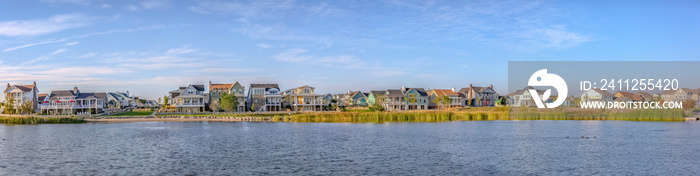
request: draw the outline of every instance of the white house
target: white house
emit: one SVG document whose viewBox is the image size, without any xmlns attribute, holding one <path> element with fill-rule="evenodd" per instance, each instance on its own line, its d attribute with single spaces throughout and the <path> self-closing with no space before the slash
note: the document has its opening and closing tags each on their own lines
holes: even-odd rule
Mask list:
<svg viewBox="0 0 700 176">
<path fill-rule="evenodd" d="M 8 83 L 5 92 L 4 90 L 5 96 L 5 103 L 7 103 L 9 98 L 14 98 L 14 108 L 18 114 L 20 111 L 20 106 L 29 101 L 32 103 L 32 107 L 35 112 L 39 111 L 38 110 L 37 104 L 38 94 L 39 91 L 36 86 L 36 81 L 31 85 L 11 85 Z"/>
<path fill-rule="evenodd" d="M 251 84 L 249 88 L 248 95 L 246 100 L 247 104 L 246 105 L 247 109 L 252 109 L 257 112 L 264 111 L 282 111 L 282 97 L 280 94 L 280 87 L 276 84 Z"/>
<path fill-rule="evenodd" d="M 43 104 L 40 105 L 42 113 L 53 114 L 61 114 L 65 115 L 81 113 L 87 113 L 98 114 L 102 112 L 105 106 L 106 98 L 106 93 L 84 92 L 80 92 L 77 87 L 74 87 L 73 90 L 63 90 L 53 91 L 45 97 Z"/>
<path fill-rule="evenodd" d="M 613 101 L 613 94 L 610 93 L 604 90 L 596 89 L 590 89 L 588 90 L 583 92 L 581 96 L 581 100 L 582 102 L 593 101 L 601 101 L 606 102 Z"/>
<path fill-rule="evenodd" d="M 169 104 L 175 107 L 177 112 L 196 113 L 204 111 L 205 103 L 205 99 L 207 98 L 204 93 L 205 89 L 204 85 L 194 85 L 190 84 L 189 86 L 185 87 L 179 87 L 179 89 L 175 90 L 169 92 L 169 100 L 170 98 Z"/>
</svg>

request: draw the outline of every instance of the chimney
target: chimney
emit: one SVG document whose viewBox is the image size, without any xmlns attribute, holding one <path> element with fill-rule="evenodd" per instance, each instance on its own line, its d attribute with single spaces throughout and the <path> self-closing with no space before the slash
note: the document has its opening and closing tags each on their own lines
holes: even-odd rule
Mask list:
<svg viewBox="0 0 700 176">
<path fill-rule="evenodd" d="M 128 97 L 129 95 L 129 91 L 127 89 L 126 94 Z"/>
<path fill-rule="evenodd" d="M 493 85 L 491 83 L 490 88 L 493 89 Z"/>
<path fill-rule="evenodd" d="M 10 86 L 10 83 L 7 83 L 7 87 L 9 90 Z"/>
<path fill-rule="evenodd" d="M 37 104 L 38 100 L 38 97 L 36 85 L 36 83 L 34 80 L 33 85 L 33 91 L 32 89 L 33 97 L 34 97 L 32 101 L 32 107 L 34 111 L 38 110 L 38 102 Z"/>
<path fill-rule="evenodd" d="M 73 93 L 76 94 L 78 94 L 78 92 L 79 94 L 78 89 L 76 84 L 73 89 Z"/>
<path fill-rule="evenodd" d="M 452 91 L 455 92 L 456 92 L 454 87 L 453 89 L 452 87 Z"/>
</svg>

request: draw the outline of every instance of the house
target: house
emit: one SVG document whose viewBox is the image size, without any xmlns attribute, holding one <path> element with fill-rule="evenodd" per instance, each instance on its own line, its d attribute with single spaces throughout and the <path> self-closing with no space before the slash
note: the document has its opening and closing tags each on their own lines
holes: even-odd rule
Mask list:
<svg viewBox="0 0 700 176">
<path fill-rule="evenodd" d="M 511 106 L 520 107 L 535 107 L 537 106 L 529 90 L 531 89 L 535 89 L 541 101 L 543 99 L 543 95 L 545 91 L 546 90 L 542 90 L 536 89 L 530 86 L 528 86 L 523 89 L 519 90 L 518 90 L 508 95 L 512 95 L 512 102 Z"/>
<path fill-rule="evenodd" d="M 454 87 L 453 89 L 435 89 L 429 92 L 429 105 L 430 109 L 440 109 L 437 104 L 433 101 L 437 98 L 449 97 L 452 101 L 448 104 L 442 104 L 442 102 L 438 102 L 440 103 L 439 105 L 443 107 L 448 108 L 462 107 L 464 104 L 464 100 L 466 97 L 462 94 L 455 92 L 455 91 Z"/>
<path fill-rule="evenodd" d="M 644 101 L 650 101 L 655 100 L 654 96 L 652 94 L 645 92 L 638 92 L 634 94 L 641 96 L 642 97 Z"/>
<path fill-rule="evenodd" d="M 276 84 L 251 84 L 249 88 L 248 94 L 246 98 L 246 109 L 258 112 L 261 111 L 267 112 L 268 111 L 282 111 L 282 99 L 280 93 L 280 87 Z"/>
<path fill-rule="evenodd" d="M 380 104 L 382 104 L 382 102 L 384 99 L 384 97 L 386 90 L 373 90 L 371 91 L 370 91 L 367 97 L 367 104 L 371 106 L 373 106 L 379 103 Z"/>
<path fill-rule="evenodd" d="M 327 93 L 322 96 L 322 104 L 325 106 L 330 106 L 332 104 L 333 96 L 332 94 Z"/>
<path fill-rule="evenodd" d="M 407 105 L 408 110 L 427 110 L 428 108 L 428 101 L 429 97 L 427 92 L 422 88 L 410 88 L 402 87 L 402 89 L 401 89 L 405 96 L 405 101 Z"/>
<path fill-rule="evenodd" d="M 237 112 L 245 112 L 246 108 L 245 107 L 245 93 L 244 95 L 245 88 L 238 82 L 236 82 L 232 84 L 214 84 L 213 85 L 211 81 L 209 81 L 209 101 L 207 102 L 214 102 L 218 103 L 224 93 L 233 94 L 236 98 L 238 105 L 234 111 Z"/>
<path fill-rule="evenodd" d="M 14 108 L 17 113 L 20 113 L 20 108 L 24 103 L 28 102 L 32 104 L 32 108 L 35 113 L 39 110 L 37 101 L 38 95 L 39 90 L 37 89 L 36 82 L 32 82 L 34 83 L 30 85 L 11 85 L 8 83 L 5 92 L 4 90 L 5 98 L 5 102 L 6 104 L 11 97 L 14 101 Z"/>
<path fill-rule="evenodd" d="M 332 99 L 336 100 L 336 105 L 339 106 L 347 106 L 347 104 L 345 98 L 345 94 L 333 94 L 332 97 L 333 97 Z"/>
<path fill-rule="evenodd" d="M 693 107 L 700 107 L 700 98 L 698 94 L 700 93 L 700 89 L 696 89 L 680 88 L 681 89 L 673 90 L 666 90 L 661 93 L 661 99 L 664 101 L 669 102 L 667 101 L 681 102 L 689 100 L 691 100 L 695 102 L 695 106 Z"/>
<path fill-rule="evenodd" d="M 176 112 L 197 113 L 204 112 L 205 108 L 206 101 L 205 89 L 204 85 L 195 85 L 191 84 L 186 87 L 180 87 L 176 90 L 170 91 L 169 94 L 170 99 L 169 104 L 176 108 Z"/>
<path fill-rule="evenodd" d="M 613 101 L 613 94 L 610 93 L 604 90 L 598 89 L 590 89 L 585 91 L 584 91 L 581 96 L 581 100 L 582 102 L 595 101 L 599 101 L 606 102 Z"/>
<path fill-rule="evenodd" d="M 625 102 L 627 101 L 634 102 L 641 102 L 646 101 L 643 96 L 639 95 L 629 92 L 621 91 L 619 91 L 613 95 L 613 97 L 615 100 L 619 98 L 626 97 Z"/>
<path fill-rule="evenodd" d="M 366 94 L 365 94 L 360 91 L 347 91 L 349 92 L 345 94 L 345 99 L 347 103 L 348 106 L 367 106 L 367 98 Z"/>
<path fill-rule="evenodd" d="M 86 113 L 97 114 L 104 112 L 104 108 L 106 104 L 107 97 L 106 93 L 84 92 L 80 92 L 76 86 L 71 90 L 63 90 L 53 91 L 47 95 L 47 97 L 40 108 L 42 113 L 51 114 L 59 114 L 63 115 L 78 114 Z"/>
<path fill-rule="evenodd" d="M 293 111 L 322 111 L 324 106 L 325 106 L 324 101 L 324 95 L 316 94 L 315 92 L 315 88 L 307 85 L 303 86 L 294 88 L 286 90 L 281 93 L 285 109 L 288 108 Z"/>
<path fill-rule="evenodd" d="M 47 100 L 48 94 L 46 93 L 41 93 L 43 94 L 38 94 L 37 103 L 38 104 L 37 107 L 40 107 L 43 103 L 44 105 L 45 100 L 48 104 L 48 98 Z M 40 111 L 40 109 L 37 109 L 37 111 Z"/>
<path fill-rule="evenodd" d="M 660 95 L 661 99 L 662 100 L 667 102 L 669 101 L 673 101 L 675 99 L 675 95 L 677 90 L 665 90 L 663 91 L 662 91 Z"/>
<path fill-rule="evenodd" d="M 384 99 L 385 97 L 384 103 L 383 105 L 385 110 L 390 111 L 403 110 L 407 110 L 407 105 L 405 101 L 405 95 L 402 90 L 392 89 L 390 89 L 385 92 Z"/>
<path fill-rule="evenodd" d="M 135 98 L 129 95 L 129 91 L 125 92 L 108 92 L 106 93 L 107 97 L 107 107 L 112 108 L 121 108 L 132 107 L 136 107 L 137 102 Z"/>
<path fill-rule="evenodd" d="M 493 89 L 493 85 L 492 85 L 488 87 L 475 87 L 470 84 L 468 88 L 464 88 L 460 89 L 459 93 L 464 93 L 467 98 L 466 102 L 467 101 L 471 103 L 470 106 L 476 106 L 474 107 L 485 106 L 494 106 L 496 101 L 498 100 L 498 96 L 497 92 Z"/>
</svg>

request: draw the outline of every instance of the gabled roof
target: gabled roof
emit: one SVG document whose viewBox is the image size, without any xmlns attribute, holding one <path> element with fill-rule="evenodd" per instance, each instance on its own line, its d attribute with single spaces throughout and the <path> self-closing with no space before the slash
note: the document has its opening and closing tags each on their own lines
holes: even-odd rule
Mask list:
<svg viewBox="0 0 700 176">
<path fill-rule="evenodd" d="M 633 101 L 642 101 L 643 97 L 640 95 L 634 94 L 630 92 L 618 91 L 620 92 L 616 92 L 622 95 L 623 97 L 627 97 L 629 99 Z"/>
<path fill-rule="evenodd" d="M 698 93 L 700 90 L 700 89 L 694 89 L 682 88 L 684 91 L 690 94 L 698 94 Z"/>
<path fill-rule="evenodd" d="M 391 89 L 387 90 L 387 92 L 389 94 L 384 94 L 388 97 L 403 97 L 405 96 L 403 92 L 401 90 L 395 89 Z"/>
<path fill-rule="evenodd" d="M 233 84 L 211 84 L 209 87 L 209 91 L 211 91 L 215 89 L 215 88 L 227 90 L 234 86 L 235 84 L 235 83 Z"/>
<path fill-rule="evenodd" d="M 275 88 L 279 89 L 279 88 L 278 84 L 252 84 L 251 83 L 250 88 Z"/>
<path fill-rule="evenodd" d="M 205 86 L 203 85 L 191 85 L 198 91 L 205 91 Z"/>
<path fill-rule="evenodd" d="M 22 91 L 23 92 L 28 92 L 32 90 L 33 88 L 34 90 L 34 85 L 13 85 L 9 87 L 3 92 L 7 93 L 7 91 L 13 87 L 14 87 Z"/>
<path fill-rule="evenodd" d="M 436 95 L 436 96 L 440 97 L 447 96 L 459 96 L 459 93 L 455 92 L 450 89 L 434 89 L 433 91 Z"/>
<path fill-rule="evenodd" d="M 43 101 L 48 94 L 44 93 L 40 94 L 38 94 L 38 100 Z"/>
<path fill-rule="evenodd" d="M 652 97 L 653 96 L 649 93 L 645 92 L 637 92 L 636 95 L 639 95 L 645 98 L 646 99 L 650 100 Z"/>
<path fill-rule="evenodd" d="M 373 90 L 368 94 L 373 95 L 375 95 L 376 98 L 376 95 L 384 95 L 386 91 L 384 90 Z"/>
<path fill-rule="evenodd" d="M 428 96 L 428 93 L 424 90 L 426 89 L 420 88 L 407 88 L 407 91 L 405 92 L 410 92 L 412 90 L 416 90 L 417 93 L 421 96 Z"/>
<path fill-rule="evenodd" d="M 678 90 L 665 90 L 660 94 L 663 95 L 671 95 L 676 94 L 674 93 Z"/>
<path fill-rule="evenodd" d="M 612 96 L 612 94 L 607 91 L 599 89 L 589 89 L 595 91 L 602 95 L 603 96 Z"/>
</svg>

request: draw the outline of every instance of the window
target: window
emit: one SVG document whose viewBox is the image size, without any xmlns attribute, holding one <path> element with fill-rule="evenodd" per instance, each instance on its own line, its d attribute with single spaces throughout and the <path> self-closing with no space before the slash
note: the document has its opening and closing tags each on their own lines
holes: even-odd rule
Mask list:
<svg viewBox="0 0 700 176">
<path fill-rule="evenodd" d="M 304 93 L 310 93 L 310 89 L 306 88 L 304 91 Z"/>
</svg>

